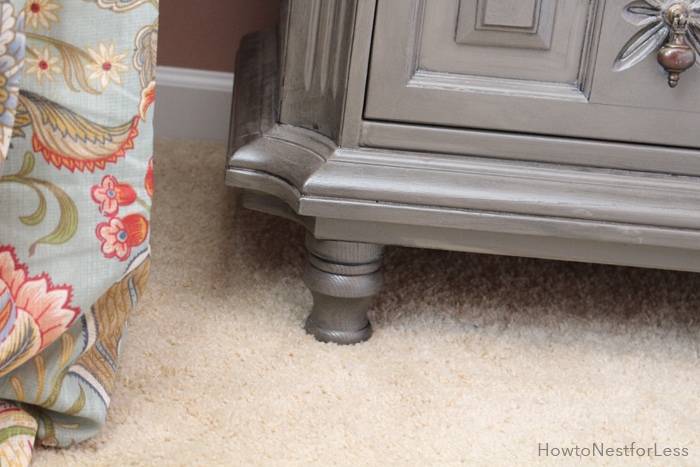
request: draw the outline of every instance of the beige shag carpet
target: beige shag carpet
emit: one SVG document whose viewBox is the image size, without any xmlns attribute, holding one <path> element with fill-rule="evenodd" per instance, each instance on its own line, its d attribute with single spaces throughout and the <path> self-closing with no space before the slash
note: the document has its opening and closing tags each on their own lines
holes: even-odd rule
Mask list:
<svg viewBox="0 0 700 467">
<path fill-rule="evenodd" d="M 440 466 L 700 465 L 700 278 L 698 274 L 391 247 L 385 258 L 385 288 L 371 305 L 375 334 L 367 343 L 345 347 L 318 343 L 301 329 L 312 300 L 300 277 L 306 258 L 301 228 L 285 220 L 239 207 L 239 192 L 224 186 L 225 144 L 159 139 L 156 146 L 156 182 L 152 226 L 153 263 L 150 287 L 133 315 L 107 425 L 100 435 L 70 450 L 37 450 L 33 466 L 230 466 L 243 465 Z"/>
</svg>

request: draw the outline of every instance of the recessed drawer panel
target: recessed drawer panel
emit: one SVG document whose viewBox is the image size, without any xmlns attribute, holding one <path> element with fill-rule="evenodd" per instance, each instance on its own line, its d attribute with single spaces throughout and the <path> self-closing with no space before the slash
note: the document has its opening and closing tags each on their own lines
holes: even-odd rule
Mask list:
<svg viewBox="0 0 700 467">
<path fill-rule="evenodd" d="M 378 0 L 364 118 L 370 120 L 405 122 L 446 126 L 695 148 L 700 147 L 700 68 L 694 66 L 681 74 L 677 86 L 671 88 L 667 81 L 668 74 L 656 61 L 657 50 L 662 44 L 659 38 L 672 36 L 660 13 L 638 1 L 614 0 Z M 618 60 L 622 51 L 633 59 Z"/>
<path fill-rule="evenodd" d="M 459 75 L 466 83 L 471 76 L 474 87 L 481 81 L 476 77 L 513 79 L 525 87 L 536 82 L 559 84 L 578 91 L 579 72 L 586 30 L 589 2 L 571 1 L 538 0 L 462 0 L 450 2 L 428 0 L 419 5 L 421 38 L 416 51 L 416 70 L 425 73 L 447 73 Z"/>
</svg>

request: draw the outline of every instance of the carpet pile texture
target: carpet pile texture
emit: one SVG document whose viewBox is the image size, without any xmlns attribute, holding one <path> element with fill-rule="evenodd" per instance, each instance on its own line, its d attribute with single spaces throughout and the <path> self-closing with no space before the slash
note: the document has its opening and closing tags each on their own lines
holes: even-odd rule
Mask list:
<svg viewBox="0 0 700 467">
<path fill-rule="evenodd" d="M 385 287 L 372 303 L 373 338 L 354 347 L 318 343 L 301 328 L 313 302 L 301 279 L 306 256 L 303 229 L 287 220 L 241 208 L 239 191 L 224 186 L 225 144 L 158 139 L 155 154 L 155 192 L 152 216 L 152 274 L 148 290 L 132 315 L 106 428 L 96 437 L 69 450 L 37 449 L 33 466 L 49 466 L 388 465 L 407 466 L 452 465 L 488 466 L 577 465 L 645 466 L 649 465 L 700 466 L 700 274 L 393 247 L 388 248 L 384 261 Z"/>
</svg>

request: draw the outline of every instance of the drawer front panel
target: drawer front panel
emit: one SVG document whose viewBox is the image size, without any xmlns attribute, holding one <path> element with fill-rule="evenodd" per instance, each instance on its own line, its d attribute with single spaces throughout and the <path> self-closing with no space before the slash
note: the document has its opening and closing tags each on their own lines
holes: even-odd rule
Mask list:
<svg viewBox="0 0 700 467">
<path fill-rule="evenodd" d="M 520 87 L 535 82 L 559 84 L 578 90 L 579 72 L 585 38 L 589 1 L 566 1 L 558 3 L 554 0 L 460 0 L 456 2 L 434 1 L 427 0 L 418 5 L 419 10 L 421 35 L 415 51 L 417 70 L 460 75 L 465 82 L 469 77 L 504 78 L 520 81 Z M 476 79 L 473 85 L 478 86 Z"/>
<path fill-rule="evenodd" d="M 378 0 L 364 116 L 368 120 L 404 122 L 446 126 L 693 148 L 700 148 L 700 113 L 700 70 L 695 66 L 683 74 L 677 87 L 668 87 L 666 73 L 657 63 L 655 50 L 634 66 L 622 71 L 614 70 L 615 60 L 631 38 L 644 27 L 625 19 L 623 14 L 630 0 L 395 0 Z"/>
</svg>

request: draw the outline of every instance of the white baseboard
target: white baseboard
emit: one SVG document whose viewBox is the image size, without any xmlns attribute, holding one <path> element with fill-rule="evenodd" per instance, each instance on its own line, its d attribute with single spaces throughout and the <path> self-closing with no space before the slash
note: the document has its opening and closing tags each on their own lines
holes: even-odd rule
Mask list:
<svg viewBox="0 0 700 467">
<path fill-rule="evenodd" d="M 156 96 L 154 125 L 156 137 L 163 137 L 183 139 L 210 140 L 227 141 L 228 137 L 234 76 L 230 73 L 182 68 L 158 66 L 156 72 Z"/>
</svg>

